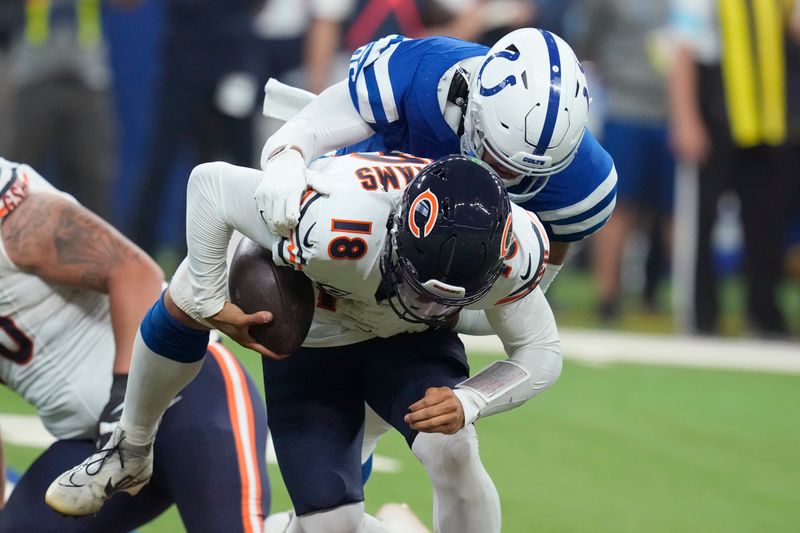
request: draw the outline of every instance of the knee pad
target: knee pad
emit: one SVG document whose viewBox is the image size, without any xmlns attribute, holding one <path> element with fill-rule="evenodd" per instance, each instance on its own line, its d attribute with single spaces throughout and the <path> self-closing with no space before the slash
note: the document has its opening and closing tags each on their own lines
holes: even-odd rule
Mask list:
<svg viewBox="0 0 800 533">
<path fill-rule="evenodd" d="M 210 335 L 208 330 L 199 330 L 191 328 L 181 323 L 170 314 L 164 305 L 162 295 L 146 314 L 140 326 L 140 332 L 145 345 L 152 351 L 166 358 L 183 363 L 190 363 L 202 360 L 205 354 Z"/>
<path fill-rule="evenodd" d="M 303 533 L 361 533 L 364 527 L 365 515 L 363 502 L 356 502 L 331 509 L 297 517 L 297 520 L 302 529 Z"/>
</svg>

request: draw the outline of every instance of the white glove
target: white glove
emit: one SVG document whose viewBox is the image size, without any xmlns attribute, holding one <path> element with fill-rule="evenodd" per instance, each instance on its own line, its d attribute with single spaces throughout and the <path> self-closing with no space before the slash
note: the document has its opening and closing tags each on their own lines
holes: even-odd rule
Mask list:
<svg viewBox="0 0 800 533">
<path fill-rule="evenodd" d="M 303 157 L 297 150 L 286 147 L 270 158 L 264 165 L 264 172 L 254 195 L 257 206 L 270 231 L 284 237 L 289 237 L 291 232 L 298 222 L 301 197 L 308 185 L 307 170 Z"/>
</svg>

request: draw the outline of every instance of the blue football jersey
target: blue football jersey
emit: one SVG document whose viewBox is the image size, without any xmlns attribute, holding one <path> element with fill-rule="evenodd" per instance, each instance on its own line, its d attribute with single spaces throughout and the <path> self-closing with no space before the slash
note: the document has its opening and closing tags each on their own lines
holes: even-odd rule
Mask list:
<svg viewBox="0 0 800 533">
<path fill-rule="evenodd" d="M 440 108 L 438 95 L 440 80 L 453 65 L 469 58 L 485 55 L 489 49 L 484 46 L 447 37 L 409 39 L 399 35 L 390 35 L 359 48 L 351 57 L 348 81 L 352 102 L 359 114 L 376 131 L 373 136 L 361 142 L 342 149 L 339 153 L 397 150 L 429 158 L 436 158 L 460 152 L 460 138 L 446 121 Z M 551 240 L 566 242 L 579 240 L 598 230 L 610 216 L 616 201 L 616 173 L 612 159 L 587 130 L 571 164 L 563 171 L 552 176 L 545 187 L 534 198 L 520 205 L 539 215 Z"/>
</svg>

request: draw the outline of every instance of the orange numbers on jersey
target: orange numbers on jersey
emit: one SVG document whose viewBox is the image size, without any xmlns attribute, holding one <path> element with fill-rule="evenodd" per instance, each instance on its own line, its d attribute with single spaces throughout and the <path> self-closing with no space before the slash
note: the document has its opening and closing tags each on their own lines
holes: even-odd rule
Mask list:
<svg viewBox="0 0 800 533">
<path fill-rule="evenodd" d="M 355 260 L 359 259 L 365 255 L 368 248 L 367 244 L 363 239 L 359 238 L 338 237 L 332 240 L 329 245 L 328 250 L 329 256 L 334 259 L 341 260 Z"/>
<path fill-rule="evenodd" d="M 365 240 L 359 237 L 352 238 L 344 236 L 333 238 L 330 242 L 328 248 L 328 253 L 331 258 L 337 260 L 357 260 L 364 256 L 368 250 L 368 246 Z M 372 231 L 372 223 L 367 221 L 332 219 L 331 224 L 331 232 L 340 232 L 370 235 Z"/>
</svg>

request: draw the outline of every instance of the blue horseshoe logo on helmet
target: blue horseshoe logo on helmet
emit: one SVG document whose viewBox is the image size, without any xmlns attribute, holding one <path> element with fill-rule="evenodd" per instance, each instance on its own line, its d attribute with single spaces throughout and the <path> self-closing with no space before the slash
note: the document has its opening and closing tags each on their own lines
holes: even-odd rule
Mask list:
<svg viewBox="0 0 800 533">
<path fill-rule="evenodd" d="M 517 60 L 520 56 L 520 51 L 515 49 L 514 51 L 505 50 L 501 50 L 487 57 L 480 69 L 478 75 L 478 81 L 479 91 L 481 96 L 488 96 L 493 95 L 499 92 L 507 86 L 511 86 L 515 85 L 517 81 L 515 75 L 509 75 L 498 84 L 491 87 L 484 87 L 482 81 L 482 75 L 487 65 L 496 58 L 500 57 L 512 62 Z"/>
</svg>

